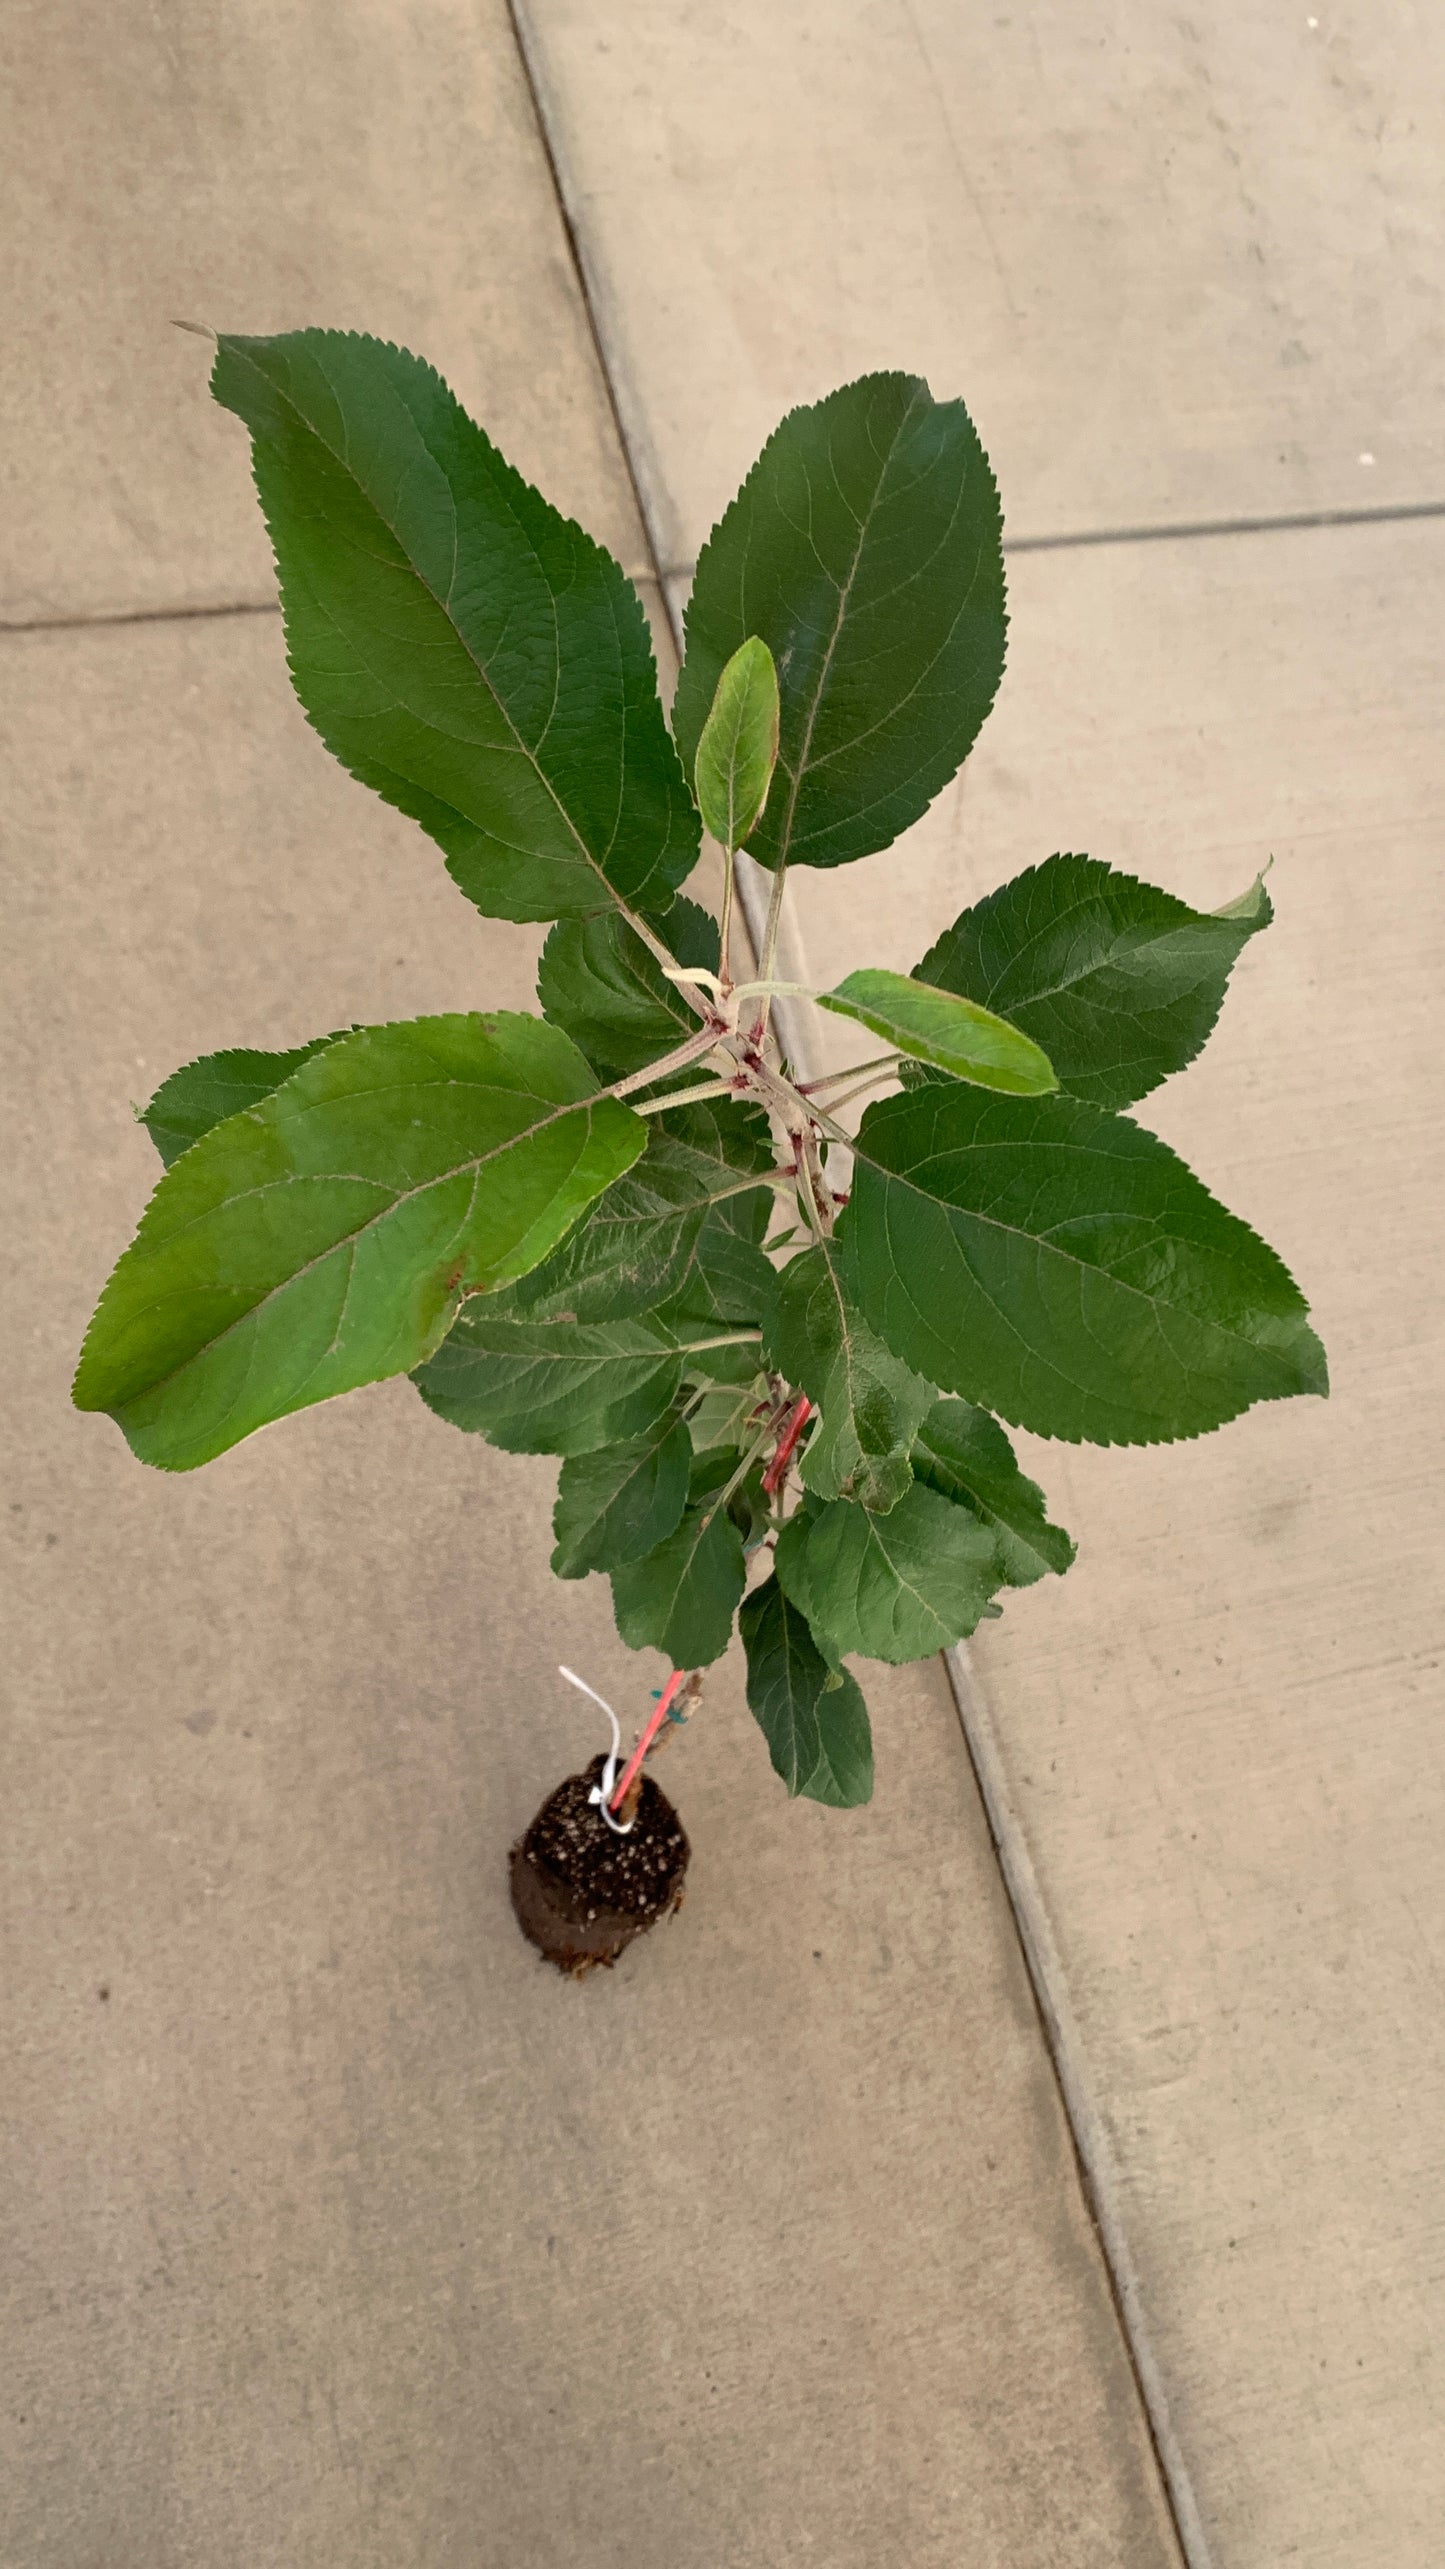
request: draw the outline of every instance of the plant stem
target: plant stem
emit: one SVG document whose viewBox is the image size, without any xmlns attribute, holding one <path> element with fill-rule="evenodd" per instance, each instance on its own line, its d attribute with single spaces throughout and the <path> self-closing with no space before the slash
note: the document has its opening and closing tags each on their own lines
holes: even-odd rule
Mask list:
<svg viewBox="0 0 1445 2569">
<path fill-rule="evenodd" d="M 863 1078 L 830 1101 L 831 1110 L 840 1110 L 868 1090 L 878 1085 L 886 1074 L 875 1070 L 870 1076 Z M 896 1065 L 889 1064 L 890 1071 Z"/>
<path fill-rule="evenodd" d="M 821 1090 L 865 1074 L 895 1068 L 901 1056 L 895 1051 L 822 1076 L 817 1079 L 799 1084 L 799 1093 L 806 1098 L 811 1098 Z"/>
<path fill-rule="evenodd" d="M 724 846 L 724 887 L 721 907 L 719 937 L 720 941 L 719 968 L 724 992 L 730 992 L 732 985 L 729 946 L 734 898 L 735 876 L 735 859 L 733 847 Z"/>
<path fill-rule="evenodd" d="M 679 1343 L 674 1351 L 679 1355 L 684 1356 L 730 1346 L 761 1342 L 761 1329 L 753 1328 L 713 1337 L 700 1342 Z"/>
<path fill-rule="evenodd" d="M 642 1101 L 633 1110 L 641 1116 L 666 1111 L 672 1107 L 722 1096 L 737 1095 L 734 1081 L 718 1079 L 707 1083 Z"/>
<path fill-rule="evenodd" d="M 612 897 L 618 911 L 658 962 L 665 968 L 675 966 L 677 959 L 641 916 L 614 891 Z M 685 985 L 680 985 L 686 998 L 698 1013 L 702 1013 L 704 1004 L 700 997 Z"/>
<path fill-rule="evenodd" d="M 622 1820 L 631 1821 L 635 1816 L 642 1785 L 642 1760 L 649 1755 L 655 1757 L 671 1736 L 694 1714 L 701 1699 L 704 1674 L 703 1670 L 693 1670 L 683 1684 L 681 1671 L 675 1671 L 629 1765 L 630 1783 L 624 1775 L 625 1796 L 620 1785 L 612 1806 Z M 678 1711 L 672 1708 L 680 1685 L 684 1710 Z"/>
<path fill-rule="evenodd" d="M 793 1181 L 780 1169 L 773 1169 L 756 1176 L 743 1179 L 700 1200 L 708 1207 L 747 1192 L 767 1186 L 786 1191 L 792 1189 Z"/>
<path fill-rule="evenodd" d="M 760 977 L 766 981 L 773 975 L 780 924 L 783 895 L 787 869 L 785 861 L 780 859 L 774 871 L 765 931 L 763 954 L 760 958 Z M 770 1020 L 771 994 L 764 994 L 757 1022 L 756 1041 L 760 1046 L 766 1036 Z"/>
<path fill-rule="evenodd" d="M 709 1027 L 688 1038 L 672 1052 L 611 1085 L 606 1094 L 620 1099 L 700 1059 L 718 1041 L 715 1031 Z"/>
<path fill-rule="evenodd" d="M 777 1433 L 777 1420 L 771 1411 L 761 1432 L 745 1453 L 737 1469 L 713 1502 L 703 1519 L 700 1531 L 704 1531 L 738 1488 L 769 1441 Z"/>
</svg>

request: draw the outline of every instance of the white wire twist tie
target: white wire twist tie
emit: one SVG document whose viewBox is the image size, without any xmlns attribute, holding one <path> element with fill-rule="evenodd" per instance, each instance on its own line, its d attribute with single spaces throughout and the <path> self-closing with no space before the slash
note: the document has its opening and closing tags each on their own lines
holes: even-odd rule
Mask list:
<svg viewBox="0 0 1445 2569">
<path fill-rule="evenodd" d="M 559 1663 L 559 1673 L 607 1714 L 611 1726 L 612 1745 L 605 1762 L 601 1782 L 591 1788 L 588 1798 L 590 1804 L 598 1807 L 605 1823 L 616 1835 L 631 1834 L 634 1824 L 632 1820 L 624 1822 L 614 1817 L 610 1806 L 621 1758 L 621 1728 L 614 1710 L 589 1684 L 569 1668 Z"/>
</svg>

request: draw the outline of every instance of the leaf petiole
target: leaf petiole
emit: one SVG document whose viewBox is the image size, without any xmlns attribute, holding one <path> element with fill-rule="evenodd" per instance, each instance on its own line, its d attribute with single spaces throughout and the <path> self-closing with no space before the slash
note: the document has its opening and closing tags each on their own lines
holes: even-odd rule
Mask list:
<svg viewBox="0 0 1445 2569">
<path fill-rule="evenodd" d="M 632 1110 L 641 1116 L 666 1111 L 675 1106 L 726 1096 L 734 1096 L 738 1093 L 735 1081 L 719 1079 L 643 1101 Z"/>
</svg>

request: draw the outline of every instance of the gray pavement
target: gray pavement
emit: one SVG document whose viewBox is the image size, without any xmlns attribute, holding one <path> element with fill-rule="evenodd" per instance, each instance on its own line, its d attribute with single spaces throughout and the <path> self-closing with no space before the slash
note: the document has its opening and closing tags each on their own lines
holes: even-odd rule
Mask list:
<svg viewBox="0 0 1445 2569">
<path fill-rule="evenodd" d="M 1 643 L 9 901 L 3 1041 L 8 1093 L 22 1098 L 5 1237 L 6 1924 L 0 2554 L 5 2569 L 428 2569 L 975 2562 L 994 2569 L 1167 2569 L 1178 2559 L 1146 2424 L 968 1757 L 941 1667 L 875 1678 L 881 1789 L 867 1815 L 787 1807 L 727 1665 L 673 1779 L 696 1847 L 687 1908 L 600 1987 L 557 1984 L 521 1945 L 505 1907 L 503 1851 L 548 1785 L 594 1743 L 556 1661 L 636 1694 L 601 1585 L 547 1580 L 551 1472 L 451 1436 L 398 1384 L 297 1417 L 193 1477 L 149 1474 L 66 1398 L 79 1331 L 154 1172 L 129 1110 L 173 1064 L 221 1041 L 281 1042 L 346 1019 L 528 997 L 537 933 L 471 919 L 428 842 L 335 769 L 291 703 L 239 433 L 204 400 L 205 351 L 165 327 L 171 313 L 265 329 L 310 319 L 374 326 L 426 348 L 543 484 L 640 567 L 647 555 L 507 23 L 500 7 L 249 10 L 126 5 L 106 14 L 13 7 L 4 21 L 12 126 L 4 602 Z"/>
<path fill-rule="evenodd" d="M 1193 2569 L 1435 2569 L 1445 2508 L 1439 2195 L 1445 2076 L 1440 2030 L 1441 1914 L 1441 1136 L 1432 1040 L 1445 968 L 1439 715 L 1445 536 L 1440 24 L 1409 7 L 1180 13 L 1140 0 L 1100 18 L 1042 0 L 1000 15 L 899 0 L 796 9 L 633 0 L 601 22 L 577 0 L 526 0 L 522 18 L 658 545 L 679 597 L 701 536 L 781 409 L 868 365 L 909 364 L 970 401 L 999 470 L 1013 555 L 1009 674 L 965 777 L 895 853 L 827 879 L 794 875 L 794 957 L 825 983 L 860 958 L 906 968 L 963 902 L 1056 847 L 1089 849 L 1207 904 L 1231 897 L 1273 852 L 1277 926 L 1248 953 L 1206 1059 L 1144 1112 L 1296 1266 L 1333 1359 L 1334 1400 L 1260 1412 L 1200 1445 L 1135 1454 L 1035 1447 L 1034 1464 L 1082 1546 L 1075 1572 L 1017 1601 L 959 1676 L 966 1718 L 1047 2011 Z M 1136 541 L 1138 529 L 1252 528 Z"/>
</svg>

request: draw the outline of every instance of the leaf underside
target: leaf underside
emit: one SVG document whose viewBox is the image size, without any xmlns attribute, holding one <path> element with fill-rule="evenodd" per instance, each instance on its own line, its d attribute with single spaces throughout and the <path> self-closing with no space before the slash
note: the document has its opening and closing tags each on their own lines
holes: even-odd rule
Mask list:
<svg viewBox="0 0 1445 2569">
<path fill-rule="evenodd" d="M 920 979 L 877 969 L 863 969 L 850 974 L 836 991 L 820 995 L 819 1006 L 860 1023 L 913 1057 L 948 1071 L 955 1076 L 1005 1093 L 1033 1095 L 1053 1091 L 1059 1084 L 1047 1056 L 1031 1038 L 989 1010 L 951 992 L 926 986 Z"/>
<path fill-rule="evenodd" d="M 811 1635 L 804 1617 L 773 1577 L 746 1598 L 738 1618 L 747 1661 L 747 1699 L 767 1741 L 773 1765 L 791 1796 L 803 1796 L 834 1807 L 858 1807 L 872 1798 L 873 1754 L 868 1711 L 855 1680 L 845 1673 L 838 1683 Z"/>
<path fill-rule="evenodd" d="M 764 1335 L 764 1352 L 786 1379 L 806 1392 L 821 1414 L 802 1461 L 803 1485 L 825 1498 L 848 1497 L 881 1512 L 893 1506 L 913 1484 L 910 1450 L 915 1432 L 934 1400 L 933 1388 L 908 1370 L 877 1337 L 845 1292 L 831 1243 L 817 1245 L 789 1262 Z"/>
<path fill-rule="evenodd" d="M 999 1583 L 991 1531 L 971 1514 L 918 1482 L 887 1515 L 880 1516 L 841 1498 L 792 1517 L 779 1536 L 775 1557 L 777 1578 L 832 1655 L 856 1654 L 897 1664 L 946 1648 L 972 1632 L 983 1617 L 997 1611 L 991 1600 Z"/>
<path fill-rule="evenodd" d="M 715 1472 L 705 1460 L 694 1466 L 692 1498 L 677 1530 L 645 1558 L 612 1572 L 615 1617 L 620 1636 L 632 1648 L 654 1647 L 662 1650 L 676 1667 L 701 1667 L 712 1663 L 726 1651 L 747 1575 L 741 1532 L 717 1497 Z"/>
</svg>

